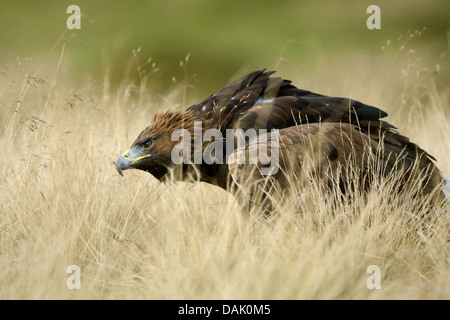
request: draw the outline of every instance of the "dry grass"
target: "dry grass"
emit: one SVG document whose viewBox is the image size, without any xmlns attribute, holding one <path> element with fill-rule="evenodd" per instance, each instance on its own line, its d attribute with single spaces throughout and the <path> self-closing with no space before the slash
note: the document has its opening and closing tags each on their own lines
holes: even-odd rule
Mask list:
<svg viewBox="0 0 450 320">
<path fill-rule="evenodd" d="M 88 80 L 82 85 L 74 85 L 63 61 L 36 72 L 39 62 L 25 61 L 11 65 L 0 79 L 1 118 L 0 145 L 0 299 L 110 299 L 114 298 L 181 299 L 450 299 L 449 218 L 439 212 L 450 208 L 435 208 L 426 223 L 419 218 L 421 199 L 389 199 L 390 187 L 381 185 L 363 201 L 358 199 L 335 206 L 313 187 L 299 190 L 298 197 L 278 208 L 273 219 L 264 219 L 256 210 L 244 217 L 232 195 L 208 185 L 180 183 L 159 184 L 147 173 L 131 170 L 122 177 L 116 173 L 114 162 L 148 123 L 151 114 L 162 108 L 137 85 L 124 80 L 118 88 L 111 88 L 106 76 L 102 85 Z M 450 173 L 449 110 L 449 87 L 438 88 L 433 75 L 415 80 L 410 75 L 404 83 L 386 58 L 384 69 L 378 63 L 370 64 L 372 57 L 354 58 L 346 67 L 329 62 L 334 68 L 304 70 L 300 77 L 289 75 L 299 86 L 326 93 L 357 98 L 368 103 L 376 103 L 391 113 L 389 120 L 436 157 L 442 172 Z M 366 285 L 367 267 L 375 264 L 381 269 L 381 290 L 369 290 Z M 78 265 L 81 269 L 81 290 L 69 290 L 66 286 L 68 265 Z M 385 78 L 389 71 L 397 76 Z M 414 89 L 425 84 L 426 89 Z"/>
</svg>

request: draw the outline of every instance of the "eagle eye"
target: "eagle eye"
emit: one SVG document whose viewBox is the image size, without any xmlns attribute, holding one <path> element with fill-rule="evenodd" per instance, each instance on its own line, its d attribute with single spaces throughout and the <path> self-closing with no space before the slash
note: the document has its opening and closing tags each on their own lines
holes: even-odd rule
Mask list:
<svg viewBox="0 0 450 320">
<path fill-rule="evenodd" d="M 143 143 L 143 148 L 146 150 L 150 149 L 153 144 L 153 141 L 152 140 L 148 140 Z"/>
</svg>

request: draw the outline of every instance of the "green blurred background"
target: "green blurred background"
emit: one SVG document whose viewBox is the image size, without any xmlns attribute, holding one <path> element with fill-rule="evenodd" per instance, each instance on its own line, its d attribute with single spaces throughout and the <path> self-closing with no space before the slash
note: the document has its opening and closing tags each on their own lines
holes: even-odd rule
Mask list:
<svg viewBox="0 0 450 320">
<path fill-rule="evenodd" d="M 179 63 L 189 53 L 188 75 L 196 74 L 193 91 L 197 93 L 210 93 L 238 73 L 264 68 L 292 69 L 305 64 L 313 64 L 317 55 L 342 56 L 358 53 L 382 54 L 382 47 L 389 40 L 394 40 L 410 31 L 426 29 L 422 36 L 413 39 L 416 45 L 436 53 L 449 52 L 448 30 L 450 30 L 450 4 L 448 0 L 352 1 L 263 1 L 161 0 L 101 1 L 86 0 L 38 1 L 18 1 L 0 0 L 0 60 L 13 61 L 18 57 L 32 57 L 38 61 L 50 57 L 56 61 L 62 45 L 50 50 L 62 34 L 65 45 L 65 59 L 72 67 L 71 71 L 74 78 L 81 80 L 91 78 L 102 81 L 106 72 L 113 83 L 118 83 L 124 76 L 139 77 L 136 72 L 127 74 L 126 66 L 132 59 L 132 50 L 140 48 L 139 59 L 144 63 L 150 56 L 160 70 L 152 76 L 157 79 L 151 83 L 159 90 L 168 90 L 173 86 L 172 77 L 182 78 L 184 73 Z M 66 21 L 69 16 L 65 11 L 70 4 L 79 5 L 82 15 L 81 30 L 67 30 Z M 366 10 L 371 3 L 381 7 L 381 30 L 369 30 L 366 26 L 367 15 Z M 150 64 L 145 67 L 150 71 Z"/>
</svg>

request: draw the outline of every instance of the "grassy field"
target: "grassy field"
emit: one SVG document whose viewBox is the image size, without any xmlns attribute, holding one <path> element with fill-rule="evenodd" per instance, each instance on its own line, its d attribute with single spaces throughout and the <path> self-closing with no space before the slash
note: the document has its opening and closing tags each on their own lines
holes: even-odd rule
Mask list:
<svg viewBox="0 0 450 320">
<path fill-rule="evenodd" d="M 419 219 L 421 199 L 389 199 L 393 186 L 381 185 L 368 195 L 368 199 L 332 206 L 314 186 L 300 190 L 297 198 L 277 208 L 273 219 L 265 219 L 256 209 L 245 216 L 232 195 L 209 185 L 182 183 L 160 184 L 147 173 L 131 170 L 122 177 L 116 172 L 115 161 L 148 123 L 153 113 L 170 108 L 182 108 L 189 88 L 184 80 L 168 94 L 158 95 L 145 90 L 151 76 L 140 76 L 135 63 L 129 63 L 127 72 L 138 77 L 123 77 L 117 84 L 111 82 L 107 72 L 102 80 L 76 81 L 72 75 L 76 67 L 66 61 L 67 48 L 61 42 L 55 46 L 56 58 L 38 61 L 22 58 L 5 60 L 0 78 L 0 238 L 0 299 L 7 299 L 265 299 L 450 299 L 449 218 L 440 211 L 450 212 L 448 207 L 433 208 L 428 221 Z M 315 58 L 315 62 L 299 67 L 295 65 L 279 75 L 293 80 L 300 87 L 326 94 L 351 97 L 380 107 L 390 114 L 388 120 L 435 157 L 439 168 L 448 175 L 450 171 L 450 116 L 448 74 L 448 59 L 427 51 L 424 47 L 403 49 L 404 42 L 394 40 L 380 55 L 356 53 L 338 57 L 325 52 Z M 69 265 L 78 265 L 81 271 L 81 289 L 69 290 L 66 285 Z M 381 274 L 381 289 L 370 290 L 366 284 L 370 265 L 379 266 Z M 219 88 L 197 83 L 203 90 L 212 92 Z"/>
</svg>

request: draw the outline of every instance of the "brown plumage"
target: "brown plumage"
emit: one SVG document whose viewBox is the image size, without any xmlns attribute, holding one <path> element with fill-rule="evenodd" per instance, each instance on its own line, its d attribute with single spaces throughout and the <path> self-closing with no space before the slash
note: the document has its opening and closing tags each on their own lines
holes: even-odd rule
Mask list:
<svg viewBox="0 0 450 320">
<path fill-rule="evenodd" d="M 117 169 L 122 175 L 122 170 L 134 168 L 149 172 L 160 180 L 171 175 L 180 180 L 195 179 L 227 189 L 237 184 L 250 197 L 255 191 L 255 186 L 271 189 L 275 183 L 280 190 L 288 189 L 292 183 L 292 175 L 300 185 L 306 172 L 332 186 L 332 181 L 337 179 L 342 188 L 346 188 L 350 167 L 354 176 L 361 178 L 358 185 L 365 189 L 375 175 L 387 176 L 393 171 L 402 171 L 404 181 L 419 173 L 424 174 L 423 193 L 430 193 L 442 184 L 442 178 L 439 171 L 433 163 L 434 158 L 404 136 L 399 134 L 394 126 L 382 120 L 388 114 L 377 108 L 351 99 L 325 96 L 297 88 L 290 81 L 277 77 L 269 77 L 274 73 L 261 70 L 232 81 L 211 96 L 184 111 L 170 111 L 155 115 L 151 123 L 138 137 L 132 145 L 117 161 Z M 220 160 L 210 164 L 205 161 L 195 164 L 174 164 L 170 154 L 179 141 L 173 141 L 172 134 L 176 129 L 186 129 L 192 138 L 198 137 L 208 129 L 215 129 L 225 137 L 228 129 L 256 129 L 279 130 L 276 145 L 279 151 L 279 169 L 275 175 L 266 176 L 261 174 L 262 163 L 228 164 L 231 158 L 236 160 L 238 155 L 249 156 L 249 150 L 259 147 L 258 139 L 248 140 L 246 145 L 234 149 L 231 154 L 219 154 Z M 193 160 L 196 153 L 202 152 L 212 144 L 221 144 L 225 150 L 227 139 L 218 142 L 213 139 L 203 142 L 200 151 L 191 144 L 188 152 Z M 263 143 L 270 143 L 271 139 L 268 133 Z"/>
</svg>

